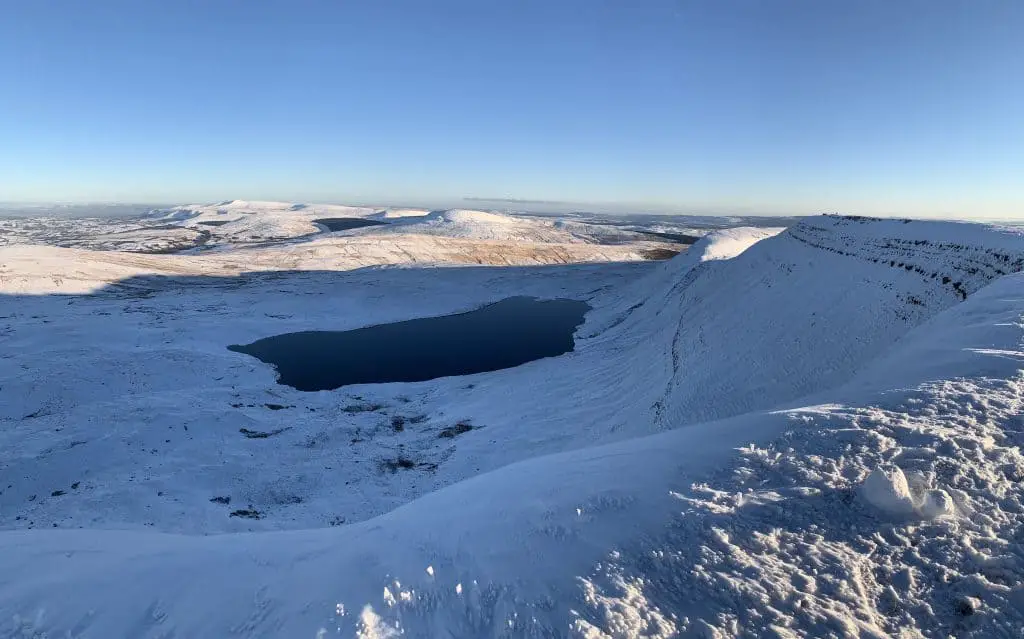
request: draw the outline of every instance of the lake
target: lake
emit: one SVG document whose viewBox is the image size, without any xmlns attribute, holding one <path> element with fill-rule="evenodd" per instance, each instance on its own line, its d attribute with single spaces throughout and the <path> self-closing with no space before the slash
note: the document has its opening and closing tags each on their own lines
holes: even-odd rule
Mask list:
<svg viewBox="0 0 1024 639">
<path fill-rule="evenodd" d="M 445 316 L 422 318 L 343 331 L 309 331 L 288 333 L 260 339 L 250 344 L 228 346 L 229 350 L 253 356 L 277 368 L 279 383 L 304 391 L 329 390 L 352 384 L 424 381 L 441 377 L 465 375 L 509 368 L 542 358 L 560 355 L 574 350 L 574 331 L 581 325 L 590 306 L 582 301 L 567 299 L 542 300 L 528 297 L 511 297 L 469 312 Z"/>
<path fill-rule="evenodd" d="M 363 227 L 388 224 L 389 223 L 361 218 L 323 218 L 312 220 L 312 222 L 327 227 L 328 231 L 331 232 L 346 230 Z"/>
</svg>

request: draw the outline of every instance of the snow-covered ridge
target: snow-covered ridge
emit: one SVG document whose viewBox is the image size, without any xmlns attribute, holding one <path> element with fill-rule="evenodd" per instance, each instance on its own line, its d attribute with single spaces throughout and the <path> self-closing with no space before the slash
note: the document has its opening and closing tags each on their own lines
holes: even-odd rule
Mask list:
<svg viewBox="0 0 1024 639">
<path fill-rule="evenodd" d="M 683 254 L 659 266 L 607 313 L 584 326 L 581 332 L 599 344 L 631 344 L 621 365 L 626 370 L 664 366 L 665 385 L 657 395 L 627 391 L 637 398 L 650 396 L 651 413 L 645 417 L 664 427 L 724 417 L 788 402 L 845 383 L 867 362 L 881 354 L 909 330 L 1003 274 L 1019 271 L 1024 260 L 1024 236 L 1014 230 L 991 226 L 934 222 L 846 219 L 823 216 L 808 219 L 780 233 L 762 229 L 737 229 L 712 233 Z M 707 260 L 721 249 L 723 258 L 739 253 L 734 259 Z"/>
<path fill-rule="evenodd" d="M 1021 248 L 1024 231 L 1020 228 L 904 220 L 889 220 L 855 217 L 825 216 L 793 226 L 789 235 L 805 244 L 846 256 L 903 269 L 934 279 L 939 279 L 962 299 L 996 277 L 1021 270 L 1024 264 Z"/>
</svg>

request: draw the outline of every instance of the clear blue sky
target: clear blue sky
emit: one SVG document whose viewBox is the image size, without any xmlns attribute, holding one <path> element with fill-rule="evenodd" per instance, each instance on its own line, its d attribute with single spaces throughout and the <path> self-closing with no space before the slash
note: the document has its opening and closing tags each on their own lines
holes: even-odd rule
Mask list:
<svg viewBox="0 0 1024 639">
<path fill-rule="evenodd" d="M 0 201 L 208 201 L 232 198 L 455 205 L 464 197 L 546 200 L 681 212 L 805 213 L 826 210 L 871 213 L 1024 217 L 1024 3 L 1020 0 L 295 0 L 0 0 Z"/>
</svg>

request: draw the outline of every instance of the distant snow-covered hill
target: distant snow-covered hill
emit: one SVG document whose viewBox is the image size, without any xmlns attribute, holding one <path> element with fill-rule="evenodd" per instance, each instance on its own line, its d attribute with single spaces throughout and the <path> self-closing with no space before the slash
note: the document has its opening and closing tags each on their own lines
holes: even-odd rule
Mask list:
<svg viewBox="0 0 1024 639">
<path fill-rule="evenodd" d="M 364 229 L 362 233 L 409 233 L 490 240 L 560 243 L 576 243 L 584 241 L 571 233 L 559 231 L 553 221 L 537 218 L 529 218 L 492 212 L 456 209 L 429 213 L 425 216 L 414 218 L 406 218 L 406 224 L 394 224 L 382 229 Z"/>
<path fill-rule="evenodd" d="M 161 214 L 161 219 L 172 219 L 189 226 L 207 226 L 213 237 L 210 244 L 259 242 L 299 237 L 319 232 L 314 223 L 318 218 L 354 218 L 371 219 L 385 224 L 345 232 L 354 235 L 392 236 L 398 234 L 410 234 L 499 241 L 562 244 L 584 243 L 637 242 L 660 242 L 671 247 L 672 242 L 626 229 L 580 222 L 567 223 L 557 218 L 462 209 L 431 211 L 419 209 L 377 209 L 331 205 L 300 205 L 284 203 L 234 201 L 215 205 L 181 207 Z"/>
<path fill-rule="evenodd" d="M 189 227 L 203 229 L 211 234 L 210 245 L 250 244 L 291 239 L 318 233 L 322 230 L 313 223 L 314 219 L 343 217 L 364 218 L 375 214 L 376 210 L 371 208 L 336 205 L 313 205 L 279 202 L 233 200 L 210 205 L 188 205 L 151 213 L 154 219 L 170 221 Z"/>
<path fill-rule="evenodd" d="M 420 236 L 484 242 L 478 247 L 492 255 L 470 258 L 468 263 L 543 263 L 549 253 L 554 264 L 579 261 L 665 259 L 685 248 L 677 238 L 607 226 L 575 223 L 571 229 L 551 218 L 470 210 L 430 211 L 418 209 L 353 207 L 349 206 L 234 200 L 206 205 L 188 205 L 152 211 L 143 216 L 105 219 L 45 219 L 24 218 L 0 220 L 0 245 L 42 245 L 102 251 L 115 251 L 142 254 L 201 254 L 230 252 L 238 249 L 280 247 L 295 253 L 302 252 L 301 244 L 316 243 L 321 248 L 330 245 L 339 247 L 339 255 L 359 254 L 355 265 L 367 265 L 368 254 L 385 254 L 377 264 L 422 263 L 437 258 L 432 241 L 415 239 Z M 523 262 L 526 245 L 548 245 Z M 583 244 L 618 247 L 600 250 L 586 249 Z M 366 249 L 369 242 L 380 246 L 377 250 Z M 333 267 L 344 268 L 342 260 Z"/>
</svg>

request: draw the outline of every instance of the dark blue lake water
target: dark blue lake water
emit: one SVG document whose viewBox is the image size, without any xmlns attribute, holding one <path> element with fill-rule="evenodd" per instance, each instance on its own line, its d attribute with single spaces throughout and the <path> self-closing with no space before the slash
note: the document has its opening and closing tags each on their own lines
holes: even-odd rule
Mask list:
<svg viewBox="0 0 1024 639">
<path fill-rule="evenodd" d="M 540 358 L 557 356 L 573 350 L 575 331 L 590 308 L 585 302 L 567 299 L 541 300 L 525 297 L 512 297 L 467 313 L 417 319 L 344 331 L 304 331 L 273 336 L 245 345 L 231 345 L 229 350 L 250 355 L 276 367 L 279 382 L 302 391 L 330 390 L 351 384 L 422 381 L 449 376 L 465 375 L 514 367 Z"/>
<path fill-rule="evenodd" d="M 385 225 L 388 223 L 379 221 L 360 218 L 322 218 L 313 220 L 314 223 L 325 226 L 331 232 L 346 230 L 363 227 L 379 225 Z"/>
</svg>

